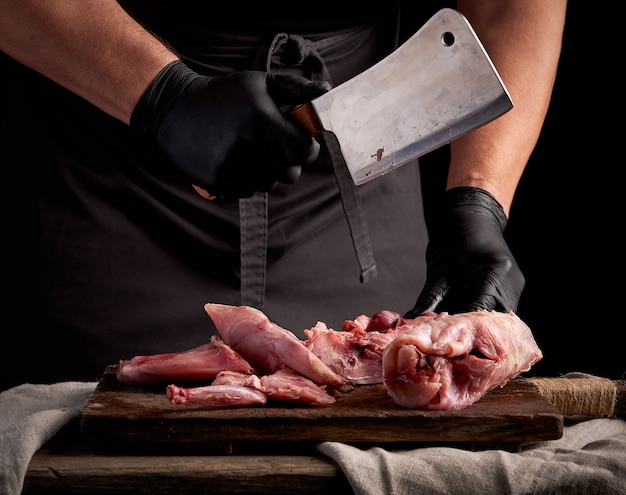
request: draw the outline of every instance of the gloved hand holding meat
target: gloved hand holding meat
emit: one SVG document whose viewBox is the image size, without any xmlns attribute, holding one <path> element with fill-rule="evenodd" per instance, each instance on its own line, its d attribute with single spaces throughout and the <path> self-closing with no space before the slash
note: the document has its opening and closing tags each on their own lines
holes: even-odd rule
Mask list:
<svg viewBox="0 0 626 495">
<path fill-rule="evenodd" d="M 330 88 L 327 82 L 315 83 L 303 77 L 275 75 L 259 71 L 246 71 L 215 77 L 200 76 L 179 60 L 166 66 L 147 89 L 138 103 L 131 118 L 131 127 L 156 145 L 188 180 L 212 194 L 232 198 L 252 196 L 254 192 L 271 190 L 277 182 L 293 183 L 300 177 L 301 166 L 313 163 L 319 152 L 319 144 L 295 122 L 281 113 L 280 106 L 293 106 L 318 96 Z"/>
<path fill-rule="evenodd" d="M 427 281 L 413 309 L 405 315 L 410 318 L 421 315 L 429 311 L 459 313 L 479 310 L 516 311 L 525 283 L 524 277 L 503 236 L 507 220 L 502 208 L 492 195 L 483 190 L 470 187 L 460 187 L 449 190 L 445 195 L 442 209 L 427 248 Z"/>
</svg>

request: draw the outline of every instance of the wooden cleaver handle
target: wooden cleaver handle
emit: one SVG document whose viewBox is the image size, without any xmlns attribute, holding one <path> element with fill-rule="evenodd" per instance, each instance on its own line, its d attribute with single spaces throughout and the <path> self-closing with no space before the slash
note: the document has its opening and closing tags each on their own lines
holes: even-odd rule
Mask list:
<svg viewBox="0 0 626 495">
<path fill-rule="evenodd" d="M 289 111 L 289 114 L 298 122 L 314 137 L 320 134 L 325 130 L 323 127 L 315 109 L 309 101 L 308 103 L 298 105 Z"/>
</svg>

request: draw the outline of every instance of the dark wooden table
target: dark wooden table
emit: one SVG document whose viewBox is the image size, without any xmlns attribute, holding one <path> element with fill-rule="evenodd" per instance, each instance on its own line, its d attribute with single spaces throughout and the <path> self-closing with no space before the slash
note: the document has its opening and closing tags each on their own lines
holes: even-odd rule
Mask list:
<svg viewBox="0 0 626 495">
<path fill-rule="evenodd" d="M 338 465 L 331 459 L 320 454 L 315 447 L 321 439 L 350 442 L 363 447 L 378 445 L 388 448 L 413 448 L 442 445 L 474 450 L 496 448 L 517 451 L 521 441 L 560 438 L 563 420 L 561 412 L 543 398 L 532 384 L 523 379 L 516 379 L 501 389 L 495 389 L 477 403 L 462 411 L 432 412 L 398 410 L 381 391 L 363 389 L 357 393 L 350 393 L 326 411 L 306 408 L 298 412 L 278 407 L 270 410 L 222 412 L 195 407 L 180 410 L 161 399 L 158 392 L 122 387 L 106 374 L 85 409 L 82 418 L 69 424 L 35 454 L 28 467 L 22 495 L 45 494 L 82 494 L 97 495 L 173 493 L 182 495 L 198 493 L 235 494 L 352 494 L 349 483 Z M 617 393 L 615 416 L 626 418 L 626 381 L 615 382 Z M 403 435 L 413 441 L 393 444 Z M 258 415 L 253 422 L 241 421 L 254 413 Z M 169 438 L 167 442 L 156 442 L 156 438 Z M 227 441 L 235 435 L 237 442 Z M 373 443 L 358 442 L 366 438 Z"/>
<path fill-rule="evenodd" d="M 91 446 L 81 438 L 79 425 L 77 421 L 68 426 L 33 456 L 26 474 L 23 495 L 46 494 L 84 494 L 95 495 L 136 494 L 140 493 L 153 494 L 175 493 L 180 495 L 201 493 L 230 494 L 351 494 L 352 490 L 342 472 L 334 461 L 316 452 L 312 446 L 305 445 L 286 453 L 259 454 L 252 451 L 240 454 L 216 455 L 188 452 L 174 454 L 162 452 L 154 448 L 129 449 L 125 452 L 118 449 L 104 450 Z M 269 444 L 266 449 L 271 452 L 272 448 Z"/>
<path fill-rule="evenodd" d="M 106 374 L 84 409 L 82 417 L 64 428 L 32 458 L 26 474 L 23 494 L 97 494 L 175 493 L 180 495 L 197 493 L 258 494 L 306 494 L 353 493 L 345 476 L 333 460 L 319 453 L 315 447 L 320 440 L 331 440 L 352 443 L 364 448 L 375 445 L 391 448 L 413 448 L 437 445 L 445 445 L 474 450 L 497 448 L 515 451 L 523 441 L 558 439 L 562 432 L 562 415 L 527 382 L 518 379 L 487 394 L 481 401 L 461 411 L 409 411 L 395 406 L 385 392 L 376 387 L 359 389 L 349 393 L 327 408 L 286 408 L 279 405 L 248 410 L 225 411 L 194 406 L 183 408 L 169 404 L 158 391 L 122 386 Z"/>
</svg>

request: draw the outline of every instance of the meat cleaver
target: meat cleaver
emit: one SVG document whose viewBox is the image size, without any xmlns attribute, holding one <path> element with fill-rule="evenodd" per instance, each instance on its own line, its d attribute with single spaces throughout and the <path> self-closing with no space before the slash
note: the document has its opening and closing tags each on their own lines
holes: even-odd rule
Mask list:
<svg viewBox="0 0 626 495">
<path fill-rule="evenodd" d="M 416 33 L 393 52 L 370 68 L 311 101 L 291 110 L 292 116 L 308 129 L 313 136 L 328 130 L 335 134 L 354 183 L 360 185 L 395 169 L 495 119 L 512 108 L 513 104 L 507 90 L 483 46 L 467 19 L 458 11 L 447 8 L 439 11 L 422 26 Z"/>
</svg>

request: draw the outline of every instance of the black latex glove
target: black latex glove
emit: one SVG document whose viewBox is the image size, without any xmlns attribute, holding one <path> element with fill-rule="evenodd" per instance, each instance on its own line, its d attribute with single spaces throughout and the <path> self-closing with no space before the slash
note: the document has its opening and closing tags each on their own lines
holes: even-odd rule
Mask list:
<svg viewBox="0 0 626 495">
<path fill-rule="evenodd" d="M 483 309 L 505 312 L 517 310 L 517 306 L 525 285 L 525 279 L 503 236 L 507 220 L 501 205 L 486 191 L 470 187 L 457 187 L 446 192 L 442 208 L 426 251 L 427 265 L 427 280 L 414 308 L 404 316 L 412 319 L 428 311 L 456 313 L 467 312 Z"/>
<path fill-rule="evenodd" d="M 313 162 L 319 154 L 319 144 L 299 125 L 281 112 L 280 106 L 292 106 L 312 99 L 331 89 L 328 83 L 313 82 L 303 77 L 275 75 L 259 71 L 243 71 L 215 77 L 200 76 L 179 60 L 169 64 L 161 71 L 144 93 L 133 112 L 130 123 L 131 128 L 156 144 L 174 166 L 192 183 L 215 195 L 229 198 L 248 197 L 259 191 L 270 191 L 278 182 L 293 183 L 299 178 L 302 166 Z"/>
</svg>

